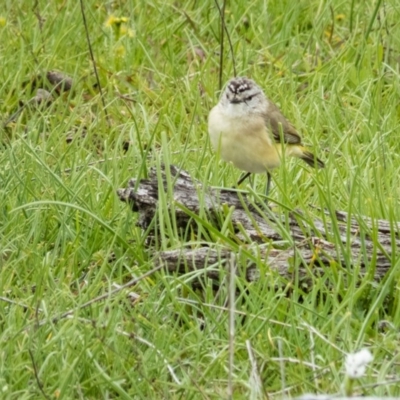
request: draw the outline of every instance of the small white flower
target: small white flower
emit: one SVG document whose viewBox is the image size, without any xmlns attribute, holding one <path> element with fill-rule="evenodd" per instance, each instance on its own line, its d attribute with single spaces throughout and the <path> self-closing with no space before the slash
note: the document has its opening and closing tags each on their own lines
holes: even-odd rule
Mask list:
<svg viewBox="0 0 400 400">
<path fill-rule="evenodd" d="M 373 360 L 373 356 L 369 349 L 365 348 L 356 353 L 351 353 L 347 355 L 345 363 L 345 367 L 347 376 L 351 379 L 356 379 L 362 377 L 365 373 L 366 368 L 367 364 Z"/>
</svg>

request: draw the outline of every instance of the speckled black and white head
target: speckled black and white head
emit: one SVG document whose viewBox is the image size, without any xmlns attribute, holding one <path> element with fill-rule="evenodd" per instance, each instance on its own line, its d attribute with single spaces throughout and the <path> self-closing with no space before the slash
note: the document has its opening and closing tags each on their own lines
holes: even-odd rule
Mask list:
<svg viewBox="0 0 400 400">
<path fill-rule="evenodd" d="M 268 106 L 268 102 L 261 88 L 252 80 L 245 77 L 238 77 L 230 80 L 227 85 L 221 97 L 220 102 L 221 106 L 224 107 L 227 113 L 235 115 L 239 117 L 243 114 L 247 114 L 253 112 L 259 113 L 265 112 Z"/>
</svg>

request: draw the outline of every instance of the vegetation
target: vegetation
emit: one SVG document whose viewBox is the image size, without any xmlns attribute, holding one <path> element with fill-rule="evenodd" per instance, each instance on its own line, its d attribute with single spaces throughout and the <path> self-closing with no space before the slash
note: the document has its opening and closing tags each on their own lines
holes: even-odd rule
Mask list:
<svg viewBox="0 0 400 400">
<path fill-rule="evenodd" d="M 354 260 L 341 244 L 337 230 L 330 237 L 348 262 L 326 266 L 324 277 L 314 277 L 310 266 L 310 284 L 307 288 L 295 279 L 289 281 L 271 272 L 258 256 L 262 278 L 246 286 L 245 278 L 238 276 L 233 363 L 229 361 L 229 315 L 226 303 L 229 287 L 223 267 L 219 292 L 208 280 L 201 291 L 192 287 L 196 274 L 175 275 L 160 271 L 140 280 L 136 285 L 82 308 L 85 303 L 151 271 L 157 251 L 205 245 L 235 249 L 267 250 L 269 244 L 238 243 L 227 219 L 223 231 L 208 228 L 206 215 L 197 216 L 197 228 L 185 233 L 178 232 L 167 212 L 168 191 L 160 193 L 160 208 L 154 224 L 159 230 L 157 246 L 147 247 L 148 234 L 135 225 L 137 216 L 115 194 L 132 177 L 146 177 L 150 166 L 159 169 L 162 163 L 177 165 L 208 186 L 233 187 L 241 172 L 219 160 L 209 147 L 206 116 L 219 97 L 220 16 L 213 0 L 193 1 L 150 0 L 103 2 L 85 0 L 85 13 L 103 95 L 99 92 L 89 51 L 79 1 L 5 1 L 0 11 L 0 109 L 2 114 L 0 165 L 0 310 L 1 332 L 0 392 L 3 399 L 57 398 L 61 399 L 228 398 L 229 371 L 232 367 L 234 398 L 277 398 L 307 393 L 342 393 L 345 381 L 344 356 L 368 346 L 374 358 L 365 375 L 354 383 L 352 392 L 378 396 L 400 396 L 398 340 L 400 321 L 400 259 L 397 255 L 400 187 L 399 95 L 400 9 L 396 1 L 284 0 L 228 2 L 225 14 L 238 74 L 253 77 L 302 134 L 304 141 L 327 165 L 318 172 L 295 160 L 285 160 L 285 166 L 274 172 L 271 199 L 279 203 L 273 210 L 284 215 L 290 210 L 301 209 L 306 222 L 341 209 L 355 216 L 388 219 L 392 224 L 393 251 L 390 270 L 382 282 L 373 281 L 374 260 L 362 272 L 360 260 Z M 52 91 L 53 100 L 50 105 L 31 100 L 39 87 L 51 90 L 45 74 L 56 69 L 73 78 L 72 91 Z M 233 76 L 232 55 L 225 41 L 223 82 Z M 262 194 L 265 190 L 265 176 L 260 175 L 241 189 Z M 378 237 L 368 229 L 362 234 L 373 235 L 378 253 Z M 283 237 L 290 237 L 290 229 L 282 224 Z M 54 319 L 71 310 L 65 318 Z M 290 238 L 281 244 L 290 247 Z"/>
</svg>

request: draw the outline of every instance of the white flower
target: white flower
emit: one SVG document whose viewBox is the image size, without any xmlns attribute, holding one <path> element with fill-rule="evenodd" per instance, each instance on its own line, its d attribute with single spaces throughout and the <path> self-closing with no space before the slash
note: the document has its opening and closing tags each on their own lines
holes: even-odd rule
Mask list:
<svg viewBox="0 0 400 400">
<path fill-rule="evenodd" d="M 345 363 L 346 374 L 350 379 L 354 379 L 362 377 L 365 373 L 366 368 L 367 364 L 373 360 L 373 356 L 369 349 L 365 348 L 356 353 L 351 353 L 347 355 Z"/>
</svg>

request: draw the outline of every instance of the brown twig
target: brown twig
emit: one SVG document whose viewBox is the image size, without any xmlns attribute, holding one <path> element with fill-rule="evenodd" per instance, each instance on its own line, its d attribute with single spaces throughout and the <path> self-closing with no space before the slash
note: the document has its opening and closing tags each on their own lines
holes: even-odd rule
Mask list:
<svg viewBox="0 0 400 400">
<path fill-rule="evenodd" d="M 18 306 L 24 309 L 24 311 L 28 311 L 30 308 L 29 306 L 22 303 L 17 302 L 8 298 L 1 296 L 0 297 L 0 301 L 6 302 L 6 303 Z"/>
<path fill-rule="evenodd" d="M 83 0 L 80 0 L 81 11 L 83 20 L 88 47 L 92 63 L 98 88 L 99 88 L 100 95 L 106 119 L 109 126 L 110 127 L 111 127 L 111 123 L 109 117 L 106 107 L 102 88 L 101 86 L 94 55 L 91 44 L 87 22 L 85 13 L 84 8 Z"/>
<path fill-rule="evenodd" d="M 41 16 L 39 5 L 39 1 L 37 0 L 35 0 L 33 6 L 32 10 L 38 21 L 39 29 L 42 42 L 43 51 L 46 53 L 44 38 L 43 31 L 43 27 L 45 19 Z"/>
<path fill-rule="evenodd" d="M 33 355 L 32 351 L 29 348 L 28 350 L 31 360 L 33 368 L 36 381 L 38 385 L 40 391 L 45 399 L 50 400 L 50 398 L 45 392 L 42 384 L 39 378 L 37 369 L 35 361 Z"/>
<path fill-rule="evenodd" d="M 222 10 L 219 5 L 217 0 L 215 0 L 215 4 L 219 12 L 220 16 L 221 25 L 220 42 L 220 54 L 219 77 L 219 88 L 221 91 L 223 84 L 223 65 L 224 43 L 224 32 L 226 32 L 230 48 L 232 59 L 233 72 L 235 77 L 237 76 L 236 69 L 236 65 L 233 47 L 229 32 L 226 26 L 225 21 L 225 14 L 226 0 L 223 0 Z"/>
<path fill-rule="evenodd" d="M 135 285 L 140 281 L 145 278 L 153 274 L 163 268 L 163 265 L 159 265 L 137 278 L 131 280 L 125 284 L 111 291 L 90 300 L 83 304 L 82 304 L 75 308 L 67 311 L 51 319 L 52 323 L 56 323 L 60 320 L 72 315 L 75 311 L 80 310 L 89 306 L 97 302 L 110 298 L 121 291 L 125 289 Z M 48 320 L 43 320 L 38 324 L 41 326 L 45 324 Z"/>
</svg>

